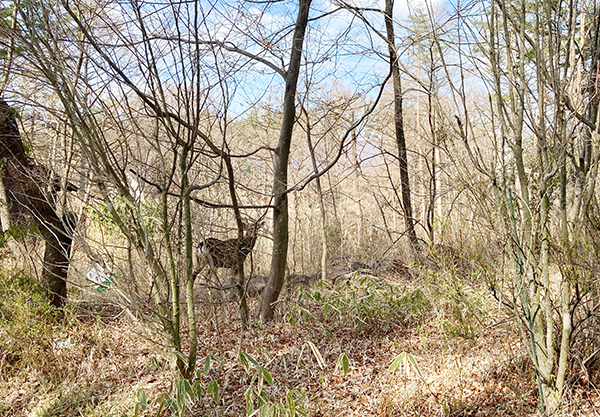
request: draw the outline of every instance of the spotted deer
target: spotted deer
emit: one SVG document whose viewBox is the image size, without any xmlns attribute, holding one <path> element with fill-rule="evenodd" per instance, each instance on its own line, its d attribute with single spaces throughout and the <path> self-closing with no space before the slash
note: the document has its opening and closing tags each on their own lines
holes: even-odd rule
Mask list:
<svg viewBox="0 0 600 417">
<path fill-rule="evenodd" d="M 214 238 L 209 238 L 203 241 L 198 245 L 197 250 L 198 261 L 201 266 L 208 264 L 214 272 L 218 268 L 226 268 L 233 269 L 237 274 L 237 262 L 238 252 L 243 263 L 247 257 L 252 251 L 258 236 L 258 231 L 264 223 L 263 220 L 251 223 L 244 223 L 243 228 L 244 234 L 239 246 L 237 238 L 226 240 L 221 240 Z"/>
</svg>

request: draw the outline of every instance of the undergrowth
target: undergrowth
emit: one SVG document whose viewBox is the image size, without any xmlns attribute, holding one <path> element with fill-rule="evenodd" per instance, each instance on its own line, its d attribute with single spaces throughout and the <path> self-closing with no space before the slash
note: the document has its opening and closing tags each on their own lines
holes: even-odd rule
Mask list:
<svg viewBox="0 0 600 417">
<path fill-rule="evenodd" d="M 326 281 L 320 281 L 311 286 L 300 289 L 294 300 L 283 301 L 285 319 L 291 324 L 298 322 L 304 322 L 311 319 L 322 320 L 326 322 L 351 321 L 356 329 L 362 330 L 368 327 L 381 327 L 399 326 L 404 327 L 424 316 L 431 308 L 431 303 L 420 289 L 409 291 L 405 288 L 381 281 L 374 277 L 367 275 L 362 275 L 357 272 L 340 286 L 335 286 Z"/>
<path fill-rule="evenodd" d="M 271 416 L 295 416 L 310 415 L 324 404 L 333 404 L 326 395 L 338 395 L 343 398 L 346 389 L 366 375 L 365 370 L 372 368 L 374 382 L 380 385 L 367 391 L 373 399 L 383 389 L 390 398 L 377 406 L 389 411 L 403 407 L 396 391 L 397 383 L 386 383 L 395 379 L 413 383 L 416 391 L 430 397 L 411 397 L 406 409 L 424 404 L 440 403 L 435 395 L 446 396 L 445 391 L 426 394 L 434 385 L 420 392 L 424 379 L 434 368 L 434 356 L 446 351 L 448 338 L 474 338 L 480 333 L 486 318 L 486 300 L 478 291 L 476 282 L 448 272 L 421 272 L 417 282 L 406 282 L 410 289 L 367 275 L 355 274 L 345 282 L 335 286 L 325 281 L 316 282 L 313 286 L 297 288 L 291 297 L 280 302 L 279 308 L 286 323 L 279 322 L 248 335 L 243 347 L 232 347 L 238 338 L 234 321 L 229 330 L 221 333 L 231 346 L 217 356 L 214 343 L 209 343 L 197 354 L 204 359 L 191 381 L 179 380 L 169 387 L 173 378 L 166 364 L 161 368 L 131 332 L 127 333 L 127 322 L 105 321 L 98 314 L 98 306 L 91 305 L 83 314 L 67 310 L 64 321 L 56 321 L 36 281 L 23 274 L 9 274 L 5 271 L 0 273 L 0 381 L 5 380 L 4 387 L 17 386 L 15 381 L 27 374 L 39 374 L 37 385 L 31 384 L 31 388 L 20 404 L 0 401 L 0 416 L 42 415 L 46 417 L 65 415 L 108 416 L 258 415 Z M 470 405 L 488 398 L 487 391 L 474 401 L 460 392 L 447 392 L 448 397 L 457 401 L 446 409 L 446 415 L 457 415 L 454 410 L 467 410 Z M 336 333 L 335 339 L 309 341 L 315 336 L 335 327 L 357 331 Z M 414 344 L 400 342 L 393 334 L 404 334 L 408 340 L 418 336 L 427 349 L 417 349 Z M 368 360 L 361 346 L 370 340 L 371 352 L 377 355 L 377 362 Z M 502 383 L 494 378 L 488 378 L 491 390 Z M 272 352 L 265 338 L 276 345 Z M 18 405 L 25 411 L 16 414 Z M 216 338 L 208 332 L 206 338 Z"/>
<path fill-rule="evenodd" d="M 211 369 L 213 361 L 211 356 L 207 356 L 204 361 L 204 367 L 198 370 L 192 381 L 181 379 L 175 382 L 171 395 L 165 391 L 150 401 L 146 392 L 143 388 L 138 389 L 133 399 L 131 411 L 119 414 L 120 417 L 156 416 L 183 417 L 189 415 L 204 415 L 208 413 L 222 416 L 221 396 L 219 381 L 210 377 Z M 267 387 L 277 384 L 267 367 L 263 366 L 253 357 L 245 352 L 240 352 L 238 358 L 248 380 L 244 395 L 245 405 L 245 412 L 246 416 L 284 417 L 307 416 L 307 406 L 308 400 L 301 392 L 296 389 L 287 390 L 281 401 L 274 400 L 269 394 Z M 316 356 L 321 357 L 316 348 L 312 345 L 313 352 Z M 111 413 L 107 417 L 118 417 Z M 347 364 L 343 368 L 347 373 Z"/>
<path fill-rule="evenodd" d="M 53 331 L 52 329 L 55 323 L 51 308 L 46 301 L 37 281 L 20 272 L 10 274 L 4 270 L 0 270 L 0 378 L 5 379 L 23 370 L 48 371 L 48 359 L 52 357 Z"/>
<path fill-rule="evenodd" d="M 99 319 L 89 319 L 73 312 L 74 303 L 68 303 L 59 318 L 49 304 L 37 280 L 20 271 L 15 272 L 0 269 L 0 416 L 41 416 L 45 417 L 78 415 L 93 416 L 105 416 L 106 412 L 97 414 L 96 409 L 103 407 L 99 398 L 108 397 L 115 383 L 107 380 L 107 372 L 102 368 L 112 369 L 115 376 L 125 377 L 132 372 L 126 364 L 115 366 L 122 358 L 112 336 L 107 334 L 107 326 Z"/>
<path fill-rule="evenodd" d="M 440 325 L 450 337 L 460 337 L 474 341 L 485 326 L 485 322 L 488 316 L 488 309 L 483 291 L 478 289 L 476 282 L 472 282 L 454 273 L 446 271 L 445 273 L 431 273 L 425 275 L 425 280 L 434 303 L 437 317 Z"/>
</svg>

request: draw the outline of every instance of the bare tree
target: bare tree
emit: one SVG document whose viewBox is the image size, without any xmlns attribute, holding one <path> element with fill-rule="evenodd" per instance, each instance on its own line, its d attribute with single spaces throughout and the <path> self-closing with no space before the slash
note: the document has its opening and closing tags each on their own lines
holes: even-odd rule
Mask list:
<svg viewBox="0 0 600 417">
<path fill-rule="evenodd" d="M 293 37 L 293 42 L 288 67 L 285 73 L 285 92 L 283 104 L 283 117 L 278 144 L 274 152 L 273 217 L 273 253 L 269 280 L 261 298 L 260 313 L 261 320 L 270 320 L 273 316 L 273 303 L 278 299 L 284 280 L 287 261 L 289 231 L 288 226 L 288 170 L 290 149 L 293 129 L 296 119 L 296 92 L 302 57 L 302 47 L 308 22 L 311 0 L 300 0 L 299 7 Z"/>
<path fill-rule="evenodd" d="M 385 7 L 385 22 L 389 55 L 390 65 L 392 76 L 394 96 L 394 113 L 395 135 L 398 152 L 399 167 L 402 193 L 402 204 L 405 217 L 405 223 L 408 236 L 414 251 L 418 251 L 418 241 L 414 224 L 409 175 L 406 141 L 404 129 L 403 98 L 402 84 L 400 70 L 400 57 L 397 51 L 393 16 L 394 0 L 386 0 Z"/>
<path fill-rule="evenodd" d="M 366 24 L 372 32 L 387 45 L 390 72 L 393 86 L 394 120 L 394 136 L 398 153 L 397 157 L 400 177 L 401 191 L 400 203 L 403 211 L 406 230 L 413 253 L 419 253 L 419 244 L 415 228 L 409 172 L 405 129 L 404 124 L 404 111 L 403 107 L 404 93 L 402 88 L 401 63 L 396 43 L 395 22 L 393 14 L 394 6 L 394 0 L 386 0 L 384 10 L 373 8 L 361 8 L 346 2 L 340 2 L 343 6 L 354 14 Z M 369 17 L 367 13 L 374 13 L 384 18 L 385 33 L 377 27 L 375 20 Z"/>
<path fill-rule="evenodd" d="M 544 2 L 509 2 L 497 0 L 489 4 L 473 4 L 485 10 L 485 35 L 481 37 L 466 17 L 468 10 L 458 10 L 467 30 L 459 33 L 459 42 L 477 41 L 483 57 L 466 54 L 464 44 L 458 44 L 459 74 L 453 78 L 446 56 L 441 55 L 457 106 L 454 127 L 472 166 L 486 178 L 493 192 L 497 212 L 505 233 L 513 242 L 515 276 L 510 285 L 504 288 L 498 281 L 492 284 L 494 293 L 514 311 L 536 371 L 542 411 L 550 415 L 558 409 L 565 389 L 574 328 L 584 326 L 577 313 L 591 298 L 590 289 L 598 284 L 588 278 L 594 269 L 587 255 L 598 239 L 597 230 L 585 226 L 591 219 L 600 153 L 595 139 L 598 135 L 596 86 L 592 94 L 588 83 L 595 83 L 598 73 L 596 50 L 598 42 L 598 5 L 593 1 L 591 13 L 583 10 L 589 5 L 577 2 L 552 7 Z M 486 129 L 495 147 L 495 153 L 487 158 L 477 138 L 480 133 L 474 123 L 473 109 L 466 93 L 466 75 L 469 71 L 478 72 L 492 92 L 486 113 L 491 123 Z M 515 171 L 514 179 L 510 173 L 512 165 Z M 480 68 L 484 62 L 487 72 Z"/>
<path fill-rule="evenodd" d="M 103 7 L 120 9 L 116 15 L 81 3 L 42 3 L 22 7 L 19 12 L 18 45 L 22 48 L 31 72 L 50 87 L 63 106 L 52 110 L 67 120 L 82 154 L 82 159 L 91 169 L 87 179 L 92 185 L 93 199 L 98 199 L 121 238 L 128 242 L 151 275 L 148 280 L 133 267 L 132 253 L 128 254 L 130 267 L 127 274 L 122 268 L 110 296 L 157 333 L 164 336 L 163 343 L 173 355 L 174 368 L 180 376 L 189 377 L 195 369 L 197 336 L 193 292 L 194 235 L 192 208 L 195 193 L 217 183 L 221 177 L 221 159 L 233 171 L 224 145 L 218 147 L 211 138 L 213 126 L 220 120 L 212 115 L 211 100 L 216 100 L 210 82 L 209 68 L 197 68 L 197 60 L 215 58 L 211 50 L 201 49 L 199 44 L 189 42 L 189 38 L 199 36 L 202 21 L 199 3 L 180 8 L 176 4 L 166 3 L 160 19 L 154 19 L 154 7 L 136 3 L 121 7 L 112 3 Z M 189 350 L 183 361 L 181 338 L 181 292 L 185 288 L 189 326 Z M 114 257 L 85 239 L 78 240 L 91 259 L 103 265 L 103 257 Z M 139 192 L 140 183 L 151 187 L 152 203 Z M 205 166 L 205 173 L 194 168 L 200 159 Z M 179 37 L 167 39 L 166 33 L 179 32 Z M 129 57 L 133 66 L 120 59 L 125 55 Z M 151 219 L 158 219 L 158 226 L 153 225 Z M 137 78 L 138 69 L 145 76 Z M 70 23 L 63 18 L 66 12 Z M 120 268 L 115 262 L 111 268 Z"/>
</svg>

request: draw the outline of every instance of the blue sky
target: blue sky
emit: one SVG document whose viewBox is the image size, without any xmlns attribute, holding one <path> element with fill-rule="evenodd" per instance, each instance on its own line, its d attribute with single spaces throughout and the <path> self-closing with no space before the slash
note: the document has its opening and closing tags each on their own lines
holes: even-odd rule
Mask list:
<svg viewBox="0 0 600 417">
<path fill-rule="evenodd" d="M 369 89 L 387 72 L 388 64 L 378 53 L 387 54 L 387 46 L 364 24 L 351 13 L 346 11 L 339 11 L 322 19 L 311 21 L 304 47 L 306 61 L 312 62 L 307 68 L 315 80 L 319 80 L 328 87 L 335 83 L 338 87 L 345 85 L 351 89 L 358 89 L 368 94 Z M 281 77 L 265 66 L 259 64 L 238 87 L 234 109 L 236 114 L 269 94 L 276 102 L 281 96 L 283 86 Z M 290 1 L 263 9 L 251 5 L 243 12 L 247 15 L 253 15 L 259 18 L 265 34 L 269 30 L 276 31 L 283 27 L 289 27 L 287 38 L 279 39 L 282 46 L 274 54 L 266 56 L 273 62 L 281 66 L 281 58 L 287 64 L 292 26 L 296 16 L 297 8 L 296 3 Z M 413 10 L 426 8 L 425 0 L 411 1 L 402 0 L 395 3 L 395 19 L 399 22 L 406 21 Z M 310 18 L 315 18 L 336 8 L 334 2 L 327 0 L 313 0 Z M 349 2 L 359 7 L 384 8 L 384 1 L 349 0 Z M 380 13 L 367 13 L 368 17 L 376 28 L 385 34 L 384 20 Z M 233 34 L 225 19 L 219 32 L 241 42 L 247 42 L 242 36 Z M 225 8 L 235 8 L 232 3 L 221 3 L 221 14 L 230 16 L 230 12 Z M 443 6 L 445 0 L 434 0 L 428 4 L 431 9 L 437 9 Z M 261 46 L 255 43 L 245 46 L 253 52 L 261 50 Z M 397 30 L 398 44 L 401 45 L 404 36 L 399 26 Z"/>
</svg>

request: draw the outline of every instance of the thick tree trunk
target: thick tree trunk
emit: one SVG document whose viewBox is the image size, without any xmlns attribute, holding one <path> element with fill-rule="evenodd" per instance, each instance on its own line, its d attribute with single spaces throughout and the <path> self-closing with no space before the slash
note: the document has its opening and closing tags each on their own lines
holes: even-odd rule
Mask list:
<svg viewBox="0 0 600 417">
<path fill-rule="evenodd" d="M 1 169 L 0 176 L 5 192 L 12 223 L 16 224 L 34 220 L 45 241 L 44 263 L 42 278 L 42 284 L 52 305 L 59 308 L 63 306 L 67 297 L 67 288 L 66 283 L 70 252 L 72 243 L 71 231 L 75 221 L 68 216 L 64 219 L 57 214 L 49 191 L 48 182 L 50 178 L 49 173 L 43 166 L 34 164 L 27 156 L 22 142 L 16 121 L 15 112 L 4 100 L 0 99 L 0 153 Z"/>
<path fill-rule="evenodd" d="M 272 304 L 278 299 L 284 280 L 287 263 L 288 241 L 288 201 L 286 192 L 288 185 L 288 165 L 292 133 L 296 118 L 295 99 L 298 77 L 301 63 L 303 42 L 311 3 L 312 0 L 300 0 L 297 20 L 295 26 L 293 42 L 289 65 L 285 75 L 286 85 L 283 108 L 283 117 L 279 141 L 275 151 L 273 192 L 274 198 L 273 223 L 273 247 L 271 269 L 268 282 L 262 296 L 259 311 L 261 320 L 270 320 L 273 316 L 273 309 Z"/>
<path fill-rule="evenodd" d="M 72 244 L 72 239 L 70 231 L 75 223 L 70 219 L 59 219 L 53 211 L 44 218 L 36 216 L 36 224 L 41 231 L 45 241 L 44 265 L 42 277 L 42 285 L 51 304 L 56 307 L 62 307 L 67 299 L 67 274 L 70 261 L 70 252 Z"/>
</svg>

